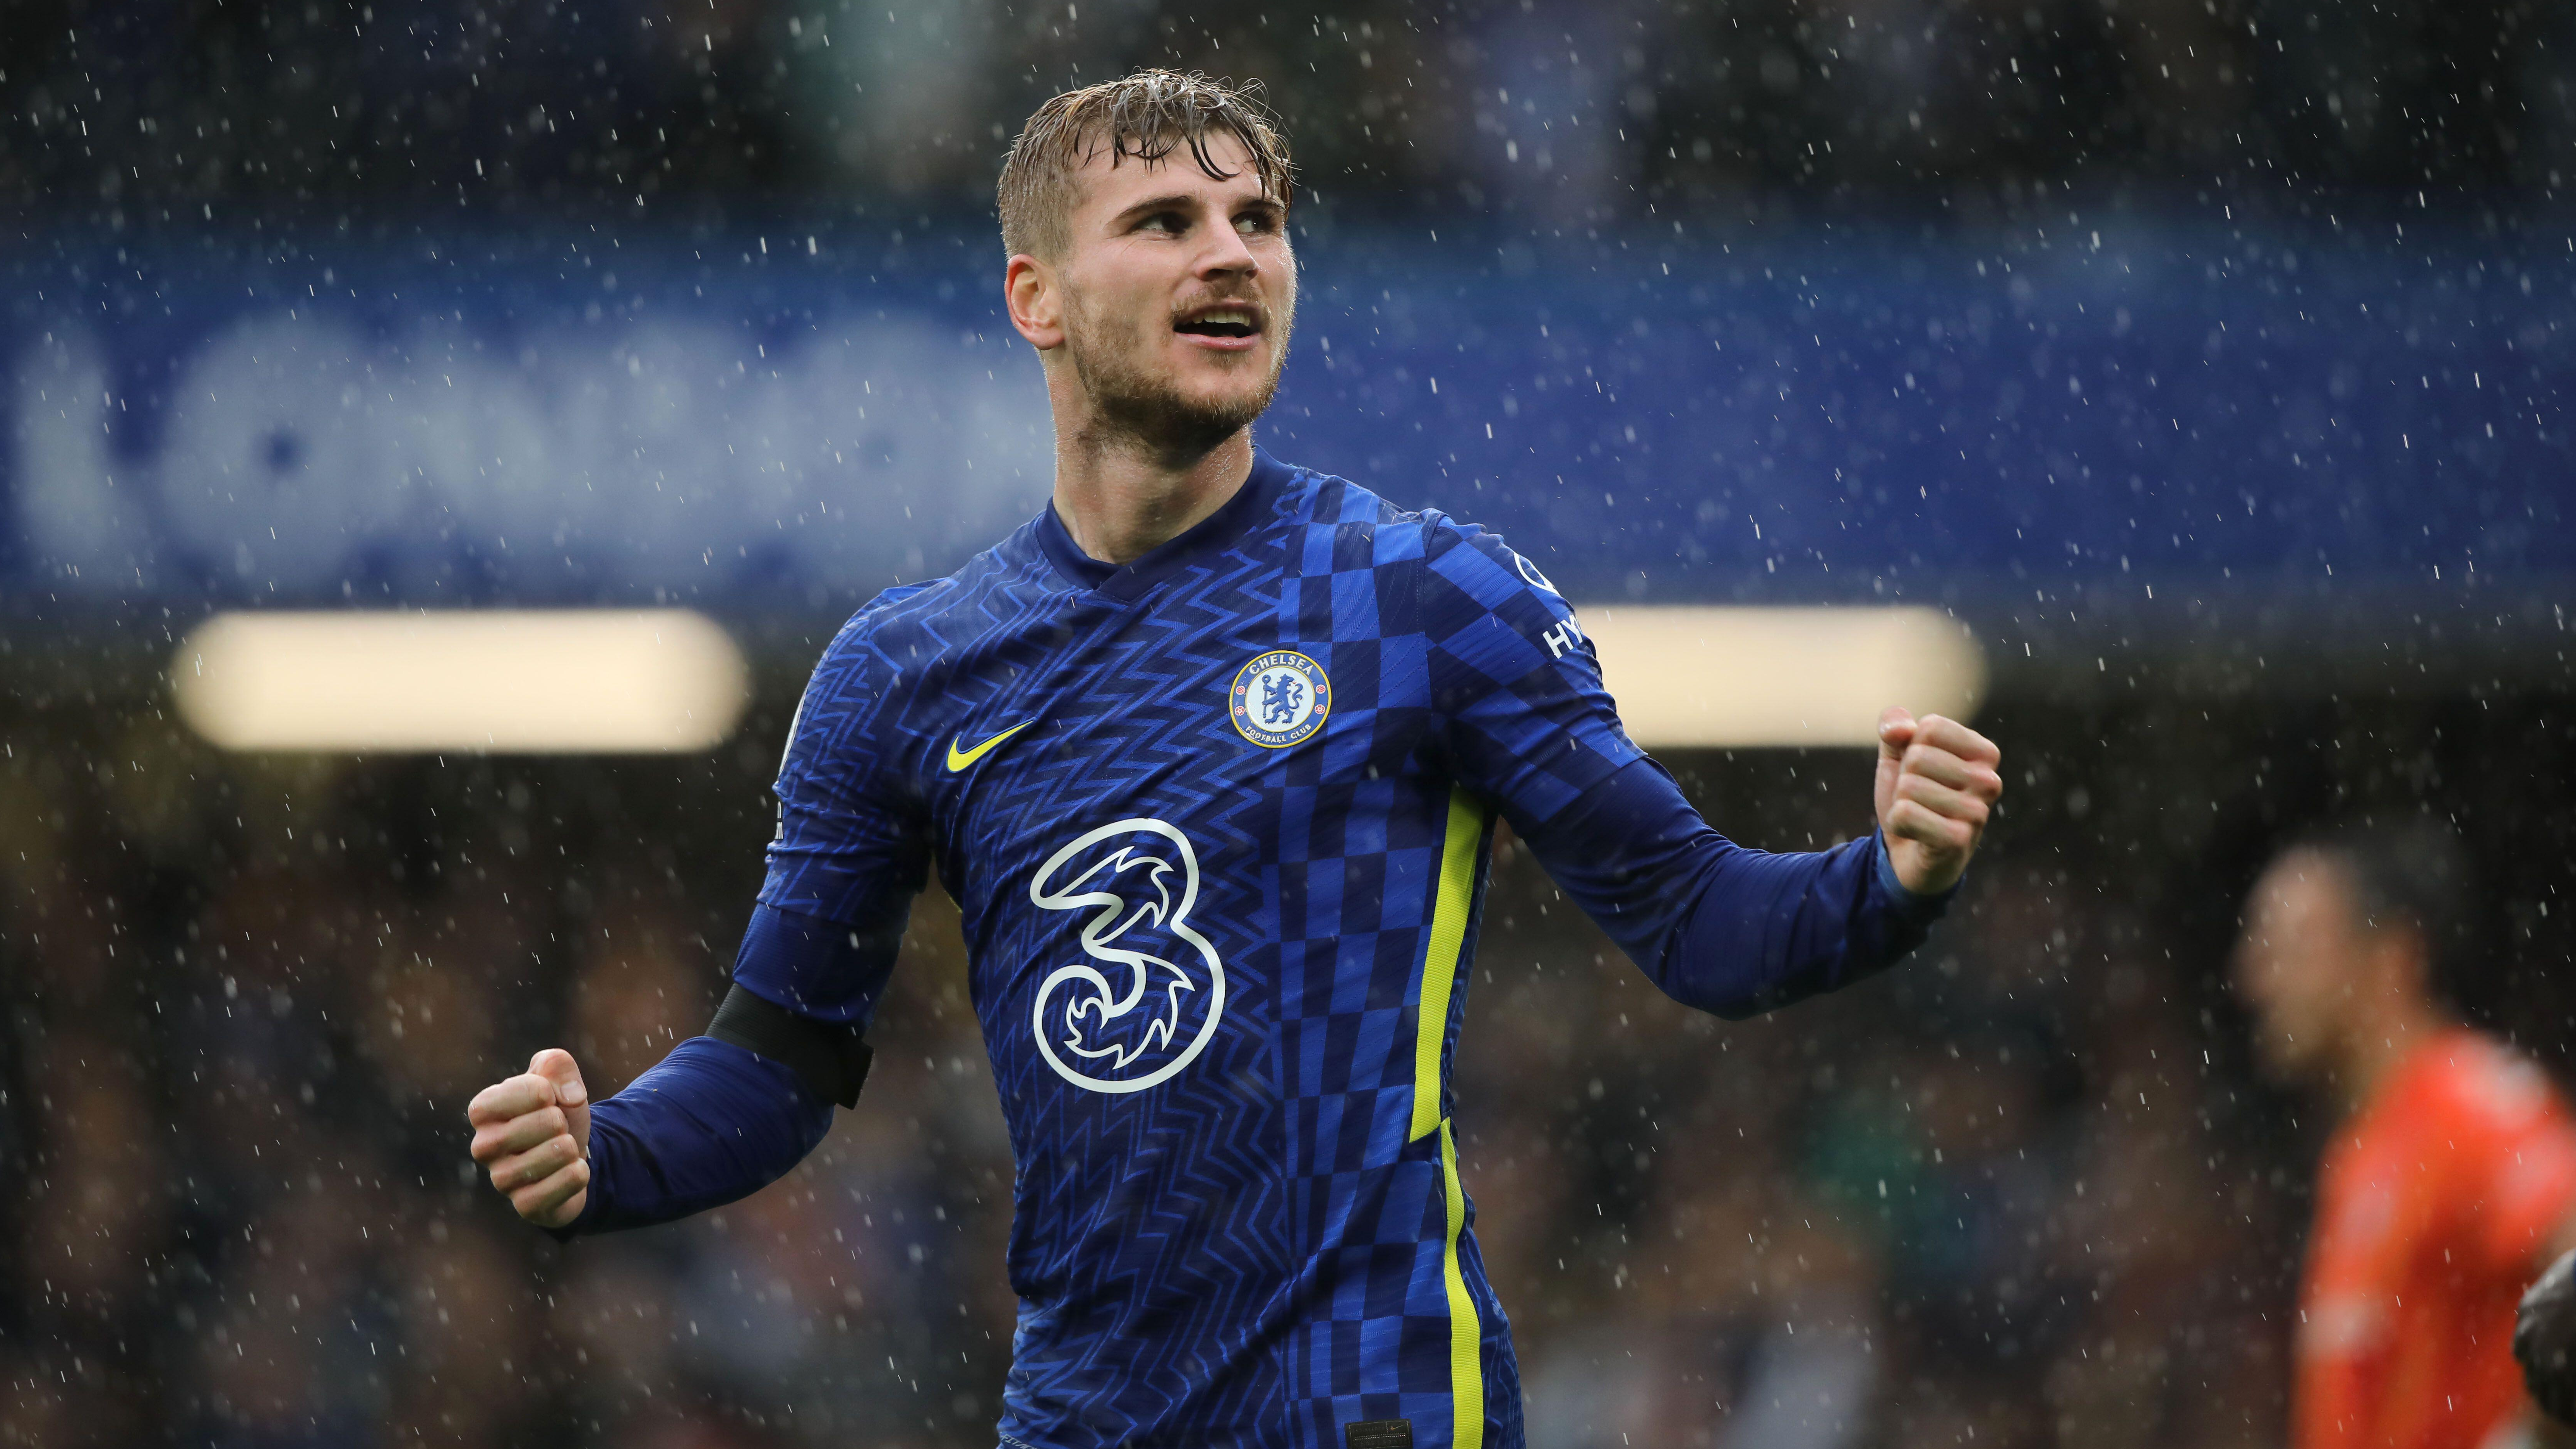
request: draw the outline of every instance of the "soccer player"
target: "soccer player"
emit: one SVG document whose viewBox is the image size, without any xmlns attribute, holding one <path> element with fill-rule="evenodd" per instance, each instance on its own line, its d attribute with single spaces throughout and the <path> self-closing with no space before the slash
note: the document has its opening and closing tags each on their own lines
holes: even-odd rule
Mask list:
<svg viewBox="0 0 2576 1449">
<path fill-rule="evenodd" d="M 879 594 L 828 645 L 789 733 L 767 874 L 716 1019 L 621 1094 L 591 1106 L 572 1058 L 550 1050 L 473 1102 L 474 1154 L 525 1218 L 569 1237 L 661 1222 L 741 1197 L 793 1167 L 859 1090 L 867 1026 L 928 863 L 961 905 L 976 1005 L 1017 1161 L 1008 1272 L 1021 1304 L 998 1439 L 1011 1449 L 1520 1446 L 1520 1403 L 1506 1322 L 1479 1260 L 1458 1168 L 1448 1080 L 1497 818 L 1509 820 L 1559 882 L 1669 995 L 1735 1017 L 1835 988 L 1887 967 L 1917 943 L 1963 872 L 2001 788 L 1996 746 L 1956 721 L 1887 712 L 1874 789 L 1879 828 L 1838 850 L 1771 856 L 1721 839 L 1622 730 L 1583 628 L 1537 567 L 1485 531 L 1261 454 L 1250 439 L 1285 361 L 1297 296 L 1287 148 L 1253 100 L 1204 78 L 1152 71 L 1055 97 L 1035 113 L 1007 157 L 999 187 L 1010 320 L 1041 357 L 1058 441 L 1052 506 L 948 578 Z"/>
<path fill-rule="evenodd" d="M 2537 1067 L 2450 1018 L 2436 1001 L 2432 971 L 2459 906 L 2465 873 L 2457 843 L 2440 827 L 2418 825 L 2336 828 L 2293 843 L 2263 873 L 2247 906 L 2234 981 L 2259 1022 L 2258 1049 L 2276 1073 L 2314 1089 L 2341 1120 L 2321 1172 L 2297 1325 L 2292 1441 L 2298 1449 L 2476 1449 L 2533 1426 L 2510 1345 L 2517 1299 L 2568 1236 L 2576 1195 L 2576 1125 Z"/>
</svg>

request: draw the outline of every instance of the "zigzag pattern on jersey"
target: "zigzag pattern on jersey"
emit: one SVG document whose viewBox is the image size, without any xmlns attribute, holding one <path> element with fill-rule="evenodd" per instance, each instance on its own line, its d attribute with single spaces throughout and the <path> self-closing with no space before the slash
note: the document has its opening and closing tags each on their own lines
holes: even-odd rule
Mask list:
<svg viewBox="0 0 2576 1449">
<path fill-rule="evenodd" d="M 1182 829 L 1199 849 L 1203 891 L 1191 918 L 1224 959 L 1229 999 L 1214 1040 L 1189 1070 L 1147 1092 L 1118 1096 L 1066 1089 L 1034 1051 L 996 1052 L 996 1076 L 1019 1131 L 1046 1148 L 1023 1152 L 1013 1262 L 1038 1270 L 1024 1286 L 1024 1343 L 1046 1342 L 1015 1366 L 1012 1398 L 1047 1424 L 1050 1405 L 1084 1403 L 1101 1383 L 1120 1383 L 1122 1404 L 1176 1443 L 1211 1442 L 1220 1431 L 1281 1414 L 1276 1291 L 1291 1269 L 1277 1166 L 1284 1147 L 1264 1019 L 1272 957 L 1261 898 L 1241 864 L 1257 857 L 1259 800 L 1248 779 L 1262 763 L 1226 721 L 1221 703 L 1234 671 L 1266 642 L 1248 630 L 1244 600 L 1275 584 L 1279 560 L 1257 534 L 1129 605 L 1090 595 L 1063 619 L 1070 641 L 1027 681 L 1032 701 L 1044 700 L 1036 745 L 1067 739 L 1083 766 L 996 771 L 973 809 L 979 850 L 1024 836 L 1044 845 L 1130 815 L 1151 815 Z M 986 1018 L 1016 1032 L 1038 977 L 1061 960 L 1067 944 L 1055 921 L 1032 920 L 1019 898 L 1026 853 L 1004 849 L 1015 863 L 971 920 L 979 986 L 1000 1003 Z M 1099 1444 L 1129 1444 L 1137 1419 L 1100 1426 Z M 1052 1444 L 1089 1443 L 1058 1430 Z"/>
<path fill-rule="evenodd" d="M 886 590 L 845 624 L 828 646 L 799 704 L 775 789 L 780 805 L 777 835 L 768 849 L 768 870 L 758 898 L 762 903 L 833 921 L 868 919 L 889 884 L 920 867 L 920 823 L 901 808 L 912 795 L 907 776 L 874 746 L 895 696 L 899 665 L 877 646 L 873 625 L 931 585 L 909 585 Z"/>
<path fill-rule="evenodd" d="M 787 815 L 769 889 L 853 904 L 935 848 L 943 881 L 964 905 L 974 993 L 1019 1165 L 1009 1265 L 1023 1304 L 1002 1428 L 1043 1449 L 1221 1443 L 1326 1449 L 1351 1419 L 1410 1418 L 1425 1445 L 1452 1442 L 1454 1326 L 1444 1267 L 1450 1211 L 1437 1137 L 1412 1133 L 1418 1005 L 1453 781 L 1470 780 L 1528 818 L 1544 818 L 1618 750 L 1587 654 L 1530 678 L 1563 605 L 1533 592 L 1500 542 L 1432 515 L 1407 515 L 1343 481 L 1290 472 L 1262 518 L 1129 600 L 1067 579 L 1025 528 L 948 580 L 884 596 L 837 638 L 802 712 L 780 787 L 803 803 Z M 1094 829 L 1139 816 L 1167 822 L 1193 842 L 1201 886 L 1188 918 L 1222 960 L 1227 1001 L 1202 1054 L 1148 1090 L 1111 1094 L 1071 1083 L 1036 1050 L 1030 1016 L 1039 982 L 1083 953 L 1072 917 L 1032 905 L 1028 886 L 1050 853 Z M 1246 660 L 1283 645 L 1311 656 L 1334 681 L 1333 711 L 1314 741 L 1281 751 L 1259 748 L 1232 729 L 1225 690 Z M 1508 1337 L 1463 1213 L 1457 1263 L 1482 1341 L 1484 1446 L 1518 1449 L 1518 1394 Z M 1462 969 L 1437 1032 L 1440 1092 L 1467 992 Z M 1025 730 L 956 772 L 946 753 L 1025 724 Z M 1462 704 L 1454 720 L 1434 705 L 1440 679 Z M 1206 1020 L 1184 1001 L 1178 1042 Z M 1568 732 L 1597 748 L 1565 759 Z M 1472 904 L 1460 955 L 1473 958 Z"/>
</svg>

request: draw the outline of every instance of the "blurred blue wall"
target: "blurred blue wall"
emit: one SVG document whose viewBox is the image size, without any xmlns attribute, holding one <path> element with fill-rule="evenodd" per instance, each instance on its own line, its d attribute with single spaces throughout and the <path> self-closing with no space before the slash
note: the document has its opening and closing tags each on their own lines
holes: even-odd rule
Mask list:
<svg viewBox="0 0 2576 1449">
<path fill-rule="evenodd" d="M 2576 575 L 2567 412 L 2576 242 L 2444 234 L 2385 218 L 2286 230 L 2130 222 L 1923 239 L 1887 231 L 1652 228 L 1593 239 L 1310 228 L 1295 359 L 1261 441 L 1282 455 L 1499 528 L 1580 600 L 2002 599 L 2174 590 L 2417 592 Z M 694 601 L 737 610 L 846 608 L 887 582 L 945 571 L 1041 506 L 1051 454 L 1038 368 L 995 308 L 999 250 L 984 229 L 777 222 L 722 230 L 567 228 L 554 235 L 213 232 L 148 243 L 59 234 L 20 244 L 0 320 L 0 594 L 23 620 L 57 602 L 95 609 L 236 602 Z"/>
</svg>

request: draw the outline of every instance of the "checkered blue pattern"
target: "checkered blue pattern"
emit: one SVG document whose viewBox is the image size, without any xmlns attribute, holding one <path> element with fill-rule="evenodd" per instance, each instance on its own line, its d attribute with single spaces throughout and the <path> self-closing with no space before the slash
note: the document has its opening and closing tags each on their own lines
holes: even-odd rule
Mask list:
<svg viewBox="0 0 2576 1449">
<path fill-rule="evenodd" d="M 1491 830 L 1472 836 L 1474 892 L 1432 1083 L 1416 1082 L 1423 985 L 1453 790 L 1534 829 L 1639 753 L 1620 730 L 1589 646 L 1544 578 L 1492 535 L 1262 456 L 1243 492 L 1216 517 L 1136 564 L 1113 570 L 1080 557 L 1049 512 L 948 579 L 887 593 L 854 618 L 827 650 L 792 729 L 763 904 L 876 931 L 932 863 L 961 905 L 978 1009 L 1018 1163 L 1008 1270 L 1022 1304 L 1000 1433 L 1037 1449 L 1229 1445 L 1339 1449 L 1346 1422 L 1405 1418 L 1421 1446 L 1522 1444 L 1509 1332 L 1467 1228 L 1455 1249 L 1481 1351 L 1483 1426 L 1456 1425 L 1447 1202 L 1439 1134 L 1413 1131 L 1417 1090 L 1445 1093 Z M 1246 661 L 1278 648 L 1307 654 L 1332 681 L 1331 713 L 1313 739 L 1270 750 L 1235 729 L 1227 689 Z M 815 979 L 766 984 L 811 1014 L 862 1022 L 883 984 L 884 956 L 841 955 Z M 956 769 L 980 743 L 1020 730 Z"/>
</svg>

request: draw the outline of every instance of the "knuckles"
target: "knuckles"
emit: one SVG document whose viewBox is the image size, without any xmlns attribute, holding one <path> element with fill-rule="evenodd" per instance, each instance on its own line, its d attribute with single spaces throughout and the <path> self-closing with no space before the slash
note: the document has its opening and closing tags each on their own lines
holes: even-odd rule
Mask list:
<svg viewBox="0 0 2576 1449">
<path fill-rule="evenodd" d="M 1991 740 L 1962 723 L 1939 716 L 1927 716 L 1916 738 L 1944 749 L 1970 763 L 1992 766 L 2000 763 L 2000 750 Z"/>
<path fill-rule="evenodd" d="M 551 1078 L 531 1071 L 488 1086 L 471 1099 L 465 1112 L 475 1131 L 468 1151 L 475 1162 L 486 1167 L 491 1182 L 526 1220 L 549 1224 L 561 1214 L 562 1205 L 587 1188 L 591 1174 L 580 1144 L 571 1134 L 570 1113 L 556 1102 L 558 1087 Z M 540 1054 L 537 1065 L 553 1065 L 552 1058 L 561 1057 L 569 1065 L 569 1054 L 552 1048 Z"/>
<path fill-rule="evenodd" d="M 500 1157 L 555 1137 L 568 1137 L 570 1125 L 564 1109 L 550 1106 L 501 1121 L 486 1121 L 476 1131 L 468 1152 L 476 1161 L 488 1163 Z"/>
<path fill-rule="evenodd" d="M 1982 829 L 1986 811 L 1981 803 L 1969 802 L 1976 807 L 1973 819 L 1948 815 L 1919 800 L 1905 797 L 1889 812 L 1888 825 L 1894 834 L 1932 848 L 1947 849 L 1965 849 L 1971 847 Z"/>
<path fill-rule="evenodd" d="M 1959 787 L 1946 784 L 1930 772 L 1909 770 L 1899 778 L 1895 790 L 1900 799 L 1922 804 L 1938 813 L 1954 814 L 1962 818 L 1986 819 L 1990 805 L 2000 797 L 2001 783 L 1991 773 L 1971 770 L 1965 783 Z"/>
<path fill-rule="evenodd" d="M 1999 799 L 2003 787 L 2000 775 L 1990 762 L 1980 761 L 1943 747 L 1918 743 L 1908 747 L 1899 758 L 1900 774 L 1906 778 L 1939 778 L 1946 775 L 1958 778 L 1962 783 L 1956 787 L 1987 800 Z"/>
<path fill-rule="evenodd" d="M 567 1133 L 543 1141 L 515 1158 L 493 1164 L 489 1170 L 494 1187 L 513 1196 L 545 1181 L 566 1167 L 582 1163 L 578 1145 Z"/>
<path fill-rule="evenodd" d="M 544 1226 L 559 1226 L 563 1206 L 588 1186 L 591 1177 L 586 1161 L 575 1160 L 559 1171 L 533 1183 L 511 1190 L 508 1194 L 514 1208 L 523 1218 Z"/>
<path fill-rule="evenodd" d="M 522 1074 L 484 1088 L 470 1101 L 467 1110 L 469 1121 L 480 1126 L 512 1121 L 554 1099 L 554 1087 L 547 1079 L 531 1074 Z"/>
</svg>

